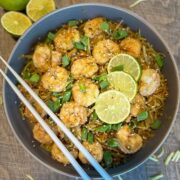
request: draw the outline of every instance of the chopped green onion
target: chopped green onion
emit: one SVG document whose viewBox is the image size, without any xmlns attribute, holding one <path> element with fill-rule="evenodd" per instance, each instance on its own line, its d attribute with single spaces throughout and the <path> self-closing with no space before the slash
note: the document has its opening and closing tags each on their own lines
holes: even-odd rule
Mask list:
<svg viewBox="0 0 180 180">
<path fill-rule="evenodd" d="M 51 96 L 58 97 L 60 96 L 60 93 L 58 92 L 52 92 L 51 94 L 53 95 Z"/>
<path fill-rule="evenodd" d="M 149 157 L 149 160 L 151 160 L 155 162 L 156 162 L 160 161 L 156 158 L 157 157 L 153 155 Z"/>
<path fill-rule="evenodd" d="M 68 26 L 76 26 L 80 23 L 79 22 L 78 20 L 71 20 L 69 21 L 68 22 Z"/>
<path fill-rule="evenodd" d="M 158 120 L 156 120 L 151 124 L 151 128 L 155 130 L 160 128 L 161 124 L 161 121 L 157 119 Z"/>
<path fill-rule="evenodd" d="M 112 138 L 107 141 L 107 145 L 113 148 L 119 147 L 119 143 L 117 139 L 113 138 Z"/>
<path fill-rule="evenodd" d="M 152 176 L 151 179 L 152 180 L 158 180 L 164 177 L 164 175 L 163 174 L 159 174 L 159 175 Z"/>
<path fill-rule="evenodd" d="M 147 119 L 148 117 L 148 112 L 146 111 L 143 112 L 137 115 L 137 121 L 142 121 Z"/>
<path fill-rule="evenodd" d="M 82 131 L 81 138 L 83 141 L 87 140 L 88 132 L 87 128 L 83 127 Z"/>
<path fill-rule="evenodd" d="M 70 63 L 70 58 L 66 55 L 65 54 L 62 58 L 62 63 L 63 67 L 67 67 Z"/>
<path fill-rule="evenodd" d="M 81 50 L 85 50 L 85 46 L 80 42 L 75 42 L 74 45 L 74 47 Z"/>
<path fill-rule="evenodd" d="M 179 160 L 180 152 L 178 149 L 173 156 L 172 159 L 173 162 L 177 162 Z"/>
<path fill-rule="evenodd" d="M 88 131 L 87 140 L 90 144 L 92 144 L 94 140 L 94 136 L 93 135 L 90 131 L 89 133 Z"/>
<path fill-rule="evenodd" d="M 107 33 L 109 33 L 110 29 L 109 24 L 107 22 L 103 22 L 102 24 L 101 22 L 100 28 L 101 30 Z"/>
<path fill-rule="evenodd" d="M 90 119 L 95 120 L 99 119 L 98 118 L 98 117 L 95 111 L 93 111 L 90 116 Z"/>
<path fill-rule="evenodd" d="M 116 177 L 120 180 L 123 180 L 123 178 L 119 175 Z"/>
<path fill-rule="evenodd" d="M 46 39 L 46 43 L 50 43 L 54 40 L 55 36 L 56 35 L 51 32 L 49 32 Z"/>
<path fill-rule="evenodd" d="M 29 71 L 30 66 L 34 63 L 31 61 L 29 61 L 25 66 L 23 69 L 22 74 L 21 72 L 23 79 L 29 79 L 31 77 L 31 73 Z"/>
<path fill-rule="evenodd" d="M 84 93 L 86 92 L 86 86 L 84 84 L 80 84 L 79 87 L 81 92 Z"/>
<path fill-rule="evenodd" d="M 114 35 L 112 35 L 115 40 L 119 40 L 124 38 L 128 36 L 128 32 L 125 30 L 124 30 L 118 29 L 120 30 L 116 30 L 113 34 Z"/>
<path fill-rule="evenodd" d="M 68 79 L 68 83 L 66 87 L 66 90 L 71 90 L 73 86 L 74 80 L 74 78 L 70 75 Z"/>
<path fill-rule="evenodd" d="M 124 67 L 123 65 L 117 65 L 119 66 L 112 67 L 111 71 L 113 72 L 116 71 L 123 71 Z"/>
<path fill-rule="evenodd" d="M 55 113 L 58 112 L 61 106 L 61 104 L 59 100 L 54 101 L 50 100 L 47 102 L 47 106 Z"/>
<path fill-rule="evenodd" d="M 68 102 L 71 98 L 72 92 L 69 90 L 65 92 L 62 99 L 62 103 Z"/>
<path fill-rule="evenodd" d="M 164 60 L 162 56 L 163 55 L 157 54 L 155 57 L 156 62 L 160 68 L 161 69 L 162 68 L 164 64 Z"/>
<path fill-rule="evenodd" d="M 111 152 L 107 151 L 105 151 L 103 155 L 103 159 L 107 167 L 108 166 L 113 162 L 111 161 L 113 161 Z"/>
<path fill-rule="evenodd" d="M 34 74 L 28 79 L 33 83 L 38 83 L 40 79 L 40 75 L 39 75 L 35 73 L 36 74 Z"/>
<path fill-rule="evenodd" d="M 99 84 L 101 89 L 105 89 L 109 86 L 109 82 L 107 80 L 105 81 L 101 81 L 100 84 Z"/>
<path fill-rule="evenodd" d="M 164 162 L 165 165 L 167 166 L 172 159 L 172 158 L 174 154 L 174 152 L 171 152 L 167 157 Z"/>
<path fill-rule="evenodd" d="M 27 174 L 26 173 L 26 177 L 30 180 L 34 180 L 34 179 L 31 175 Z"/>
<path fill-rule="evenodd" d="M 103 132 L 101 133 L 106 132 L 107 132 L 111 130 L 111 124 L 105 124 L 97 128 L 96 129 L 97 132 Z"/>
<path fill-rule="evenodd" d="M 136 1 L 128 7 L 132 8 L 136 6 L 142 2 L 147 0 L 136 0 Z"/>
<path fill-rule="evenodd" d="M 164 148 L 161 148 L 161 149 L 160 153 L 156 155 L 157 158 L 161 158 L 163 156 L 164 152 Z"/>
<path fill-rule="evenodd" d="M 132 119 L 129 124 L 128 124 L 131 129 L 135 129 L 137 126 L 137 121 L 134 119 Z"/>
</svg>

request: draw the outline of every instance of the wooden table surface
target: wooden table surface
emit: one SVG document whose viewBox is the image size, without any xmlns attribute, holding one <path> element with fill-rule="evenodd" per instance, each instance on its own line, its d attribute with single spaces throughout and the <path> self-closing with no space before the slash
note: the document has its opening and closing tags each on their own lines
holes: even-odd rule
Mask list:
<svg viewBox="0 0 180 180">
<path fill-rule="evenodd" d="M 7 122 L 5 114 L 2 105 L 0 105 L 0 173 L 0 180 L 22 180 L 27 179 L 25 174 L 29 174 L 36 180 L 70 180 L 71 178 L 59 175 L 43 166 L 28 154 L 19 143 L 14 136 Z M 175 58 L 180 72 L 180 4 L 180 0 L 148 0 L 140 4 L 131 10 L 135 12 L 144 18 L 152 24 L 159 32 L 165 40 L 169 46 Z M 180 162 L 176 163 L 171 163 L 169 166 L 165 167 L 162 160 L 156 163 L 149 160 L 139 167 L 132 171 L 122 176 L 123 179 L 128 180 L 144 180 L 149 179 L 150 176 L 160 173 L 160 172 L 164 174 L 164 180 L 180 180 Z M 176 121 L 172 129 L 170 134 L 167 139 L 163 145 L 166 155 L 170 152 L 180 148 L 180 110 L 179 112 Z M 6 60 L 10 53 L 16 42 L 0 25 L 0 53 Z M 129 9 L 129 5 L 134 1 L 132 0 L 91 0 L 91 2 L 96 2 L 107 3 L 115 5 L 121 7 Z M 72 4 L 86 2 L 90 2 L 87 0 L 56 0 L 57 7 L 60 8 Z M 0 89 L 2 89 L 2 76 L 0 79 Z M 0 9 L 0 17 L 4 13 L 2 9 Z M 2 93 L 0 90 L 0 96 Z"/>
</svg>

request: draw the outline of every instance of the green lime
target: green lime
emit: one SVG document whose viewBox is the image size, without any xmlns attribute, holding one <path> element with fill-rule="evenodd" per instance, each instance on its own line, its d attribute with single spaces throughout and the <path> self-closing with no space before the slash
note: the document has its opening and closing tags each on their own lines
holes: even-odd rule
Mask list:
<svg viewBox="0 0 180 180">
<path fill-rule="evenodd" d="M 2 16 L 1 21 L 1 23 L 5 30 L 12 34 L 13 35 L 17 36 L 21 36 L 32 24 L 31 20 L 25 15 L 23 13 L 12 11 L 6 13 Z"/>
<path fill-rule="evenodd" d="M 26 7 L 26 12 L 29 17 L 34 21 L 40 20 L 39 19 L 52 11 L 54 11 L 56 8 L 54 0 L 30 0 L 27 6 Z"/>
<path fill-rule="evenodd" d="M 115 71 L 117 72 L 112 72 L 107 75 L 107 78 L 112 88 L 121 92 L 129 99 L 130 102 L 133 99 L 137 92 L 137 84 L 135 80 L 134 80 L 132 76 L 122 71 Z"/>
<path fill-rule="evenodd" d="M 20 11 L 25 9 L 27 4 L 29 1 L 30 0 L 0 0 L 0 7 L 1 7 L 6 10 L 13 11 Z"/>
<path fill-rule="evenodd" d="M 95 108 L 95 110 L 100 120 L 106 123 L 111 124 L 116 124 L 121 122 L 125 120 L 128 116 L 130 112 L 130 104 L 126 96 L 122 93 L 118 91 L 114 90 L 109 90 L 99 95 L 96 101 Z"/>
<path fill-rule="evenodd" d="M 139 80 L 141 73 L 141 68 L 139 64 L 135 58 L 127 54 L 119 54 L 115 56 L 110 60 L 110 61 L 108 65 L 108 72 L 112 72 L 114 69 L 114 71 L 118 70 L 118 68 L 131 75 L 136 81 Z M 122 66 L 122 69 L 119 68 Z"/>
</svg>

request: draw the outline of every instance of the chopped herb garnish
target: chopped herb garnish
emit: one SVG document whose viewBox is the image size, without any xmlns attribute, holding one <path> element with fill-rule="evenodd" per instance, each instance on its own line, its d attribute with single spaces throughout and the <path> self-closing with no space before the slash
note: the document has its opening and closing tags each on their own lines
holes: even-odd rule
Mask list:
<svg viewBox="0 0 180 180">
<path fill-rule="evenodd" d="M 49 32 L 46 39 L 46 43 L 50 43 L 54 40 L 55 36 L 56 35 L 51 32 Z"/>
<path fill-rule="evenodd" d="M 111 126 L 111 130 L 118 131 L 116 130 L 120 130 L 119 129 L 122 125 L 122 123 L 117 123 L 119 124 L 114 124 Z"/>
<path fill-rule="evenodd" d="M 177 162 L 179 160 L 180 156 L 180 151 L 178 149 L 174 154 L 171 161 L 173 162 Z"/>
<path fill-rule="evenodd" d="M 61 106 L 61 104 L 59 100 L 54 101 L 50 100 L 47 102 L 48 107 L 55 113 L 58 112 Z"/>
<path fill-rule="evenodd" d="M 34 63 L 31 61 L 29 61 L 25 66 L 21 74 L 22 74 L 23 79 L 29 79 L 31 77 L 30 68 L 30 66 Z"/>
<path fill-rule="evenodd" d="M 119 29 L 115 31 L 112 35 L 115 40 L 119 40 L 124 38 L 128 36 L 128 32 L 125 30 L 124 30 Z"/>
<path fill-rule="evenodd" d="M 66 55 L 65 54 L 62 58 L 62 63 L 63 67 L 67 67 L 70 63 L 70 58 Z"/>
<path fill-rule="evenodd" d="M 79 87 L 81 92 L 84 93 L 86 92 L 86 86 L 84 84 L 80 84 Z"/>
<path fill-rule="evenodd" d="M 162 68 L 164 64 L 164 60 L 161 54 L 157 54 L 155 57 L 156 62 L 160 68 L 161 69 Z"/>
<path fill-rule="evenodd" d="M 111 129 L 111 124 L 105 124 L 97 128 L 96 129 L 97 132 L 103 132 L 101 133 L 105 132 L 109 132 Z"/>
<path fill-rule="evenodd" d="M 55 97 L 59 97 L 60 95 L 60 93 L 58 92 L 52 92 L 51 95 Z"/>
<path fill-rule="evenodd" d="M 68 26 L 76 26 L 80 23 L 79 22 L 78 20 L 71 20 L 69 21 L 68 22 Z"/>
<path fill-rule="evenodd" d="M 107 80 L 105 81 L 101 81 L 100 84 L 99 84 L 101 89 L 105 89 L 109 86 L 109 82 Z"/>
<path fill-rule="evenodd" d="M 113 148 L 119 147 L 119 143 L 117 139 L 113 138 L 111 140 L 110 138 L 107 142 L 108 146 L 112 147 Z"/>
<path fill-rule="evenodd" d="M 87 140 L 91 145 L 93 143 L 94 139 L 94 137 L 93 133 L 89 132 L 88 131 Z"/>
<path fill-rule="evenodd" d="M 108 23 L 107 22 L 103 22 L 102 24 L 101 22 L 100 28 L 101 30 L 107 33 L 111 32 L 110 31 L 110 28 Z"/>
<path fill-rule="evenodd" d="M 161 121 L 157 119 L 158 120 L 153 120 L 155 121 L 151 124 L 151 128 L 155 130 L 160 128 L 161 126 Z"/>
<path fill-rule="evenodd" d="M 159 174 L 159 175 L 152 176 L 151 179 L 152 180 L 158 180 L 164 177 L 164 175 L 163 174 Z"/>
<path fill-rule="evenodd" d="M 93 120 L 97 120 L 98 118 L 98 117 L 95 111 L 93 111 L 90 116 L 90 119 Z"/>
<path fill-rule="evenodd" d="M 74 43 L 74 47 L 78 49 L 83 50 L 90 52 L 90 41 L 89 37 L 85 36 L 82 36 L 80 40 L 80 42 L 76 42 Z"/>
<path fill-rule="evenodd" d="M 68 102 L 70 99 L 72 94 L 73 93 L 69 90 L 65 92 L 62 99 L 62 103 Z"/>
<path fill-rule="evenodd" d="M 174 152 L 171 152 L 167 157 L 164 162 L 165 165 L 167 166 L 170 162 L 171 161 L 173 156 L 174 156 Z"/>
<path fill-rule="evenodd" d="M 149 157 L 149 160 L 151 160 L 155 162 L 156 162 L 160 161 L 156 158 L 157 157 L 153 155 Z"/>
<path fill-rule="evenodd" d="M 99 81 L 106 81 L 107 79 L 107 74 L 103 74 L 99 75 L 93 78 L 93 80 L 101 82 Z"/>
<path fill-rule="evenodd" d="M 107 151 L 105 151 L 103 155 L 103 159 L 107 167 L 108 166 L 113 162 L 111 161 L 113 161 L 111 152 Z"/>
<path fill-rule="evenodd" d="M 142 112 L 141 113 L 137 115 L 137 121 L 142 121 L 147 119 L 148 117 L 148 112 L 146 111 Z"/>
<path fill-rule="evenodd" d="M 88 132 L 87 128 L 83 127 L 81 135 L 81 139 L 84 141 L 86 141 L 88 136 Z"/>
<path fill-rule="evenodd" d="M 66 87 L 66 90 L 71 90 L 73 86 L 74 78 L 70 75 L 68 79 L 68 83 Z"/>
<path fill-rule="evenodd" d="M 124 67 L 123 65 L 117 65 L 119 66 L 112 67 L 111 71 L 113 72 L 116 71 L 123 71 Z"/>
<path fill-rule="evenodd" d="M 28 79 L 33 83 L 38 83 L 40 79 L 40 75 L 39 75 L 35 73 L 36 74 L 34 74 Z"/>
</svg>

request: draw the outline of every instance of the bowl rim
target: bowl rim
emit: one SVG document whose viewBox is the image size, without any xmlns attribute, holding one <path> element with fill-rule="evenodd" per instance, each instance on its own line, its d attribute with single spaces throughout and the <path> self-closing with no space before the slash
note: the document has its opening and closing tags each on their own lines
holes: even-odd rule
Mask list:
<svg viewBox="0 0 180 180">
<path fill-rule="evenodd" d="M 179 104 L 180 102 L 180 79 L 178 74 L 178 70 L 175 59 L 168 45 L 157 30 L 154 27 L 154 26 L 142 17 L 131 10 L 110 4 L 106 3 L 77 3 L 77 4 L 65 6 L 65 7 L 57 9 L 43 17 L 38 21 L 32 24 L 32 25 L 18 40 L 12 50 L 9 57 L 7 62 L 9 63 L 16 49 L 19 45 L 22 39 L 26 37 L 26 36 L 35 26 L 43 21 L 50 16 L 64 10 L 78 7 L 89 6 L 94 6 L 105 7 L 115 9 L 123 12 L 128 14 L 129 15 L 134 17 L 139 21 L 140 21 L 151 30 L 152 30 L 154 34 L 156 34 L 167 50 L 169 54 L 171 60 L 173 64 L 175 70 L 175 74 L 177 78 L 177 85 L 178 83 L 177 89 L 177 93 L 178 101 L 177 101 L 174 115 L 173 115 L 171 123 L 165 135 L 157 146 L 158 147 L 154 148 L 150 154 L 137 163 L 137 165 L 119 174 L 120 175 L 124 174 L 131 171 L 135 169 L 141 165 L 147 160 L 148 160 L 148 157 L 155 153 L 162 145 L 167 138 L 173 126 L 177 116 Z M 3 78 L 3 102 L 6 117 L 8 121 L 8 123 L 16 138 L 26 151 L 35 159 L 40 163 L 52 171 L 65 176 L 74 178 L 75 177 L 81 177 L 77 174 L 78 175 L 72 175 L 55 168 L 50 165 L 46 164 L 45 162 L 34 155 L 24 144 L 18 136 L 16 132 L 11 123 L 11 122 L 7 109 L 5 98 L 5 86 L 6 82 Z M 93 179 L 102 179 L 99 177 L 93 177 Z M 119 175 L 117 174 L 111 174 L 112 177 Z M 6 74 L 8 70 L 6 67 L 5 72 Z"/>
</svg>

